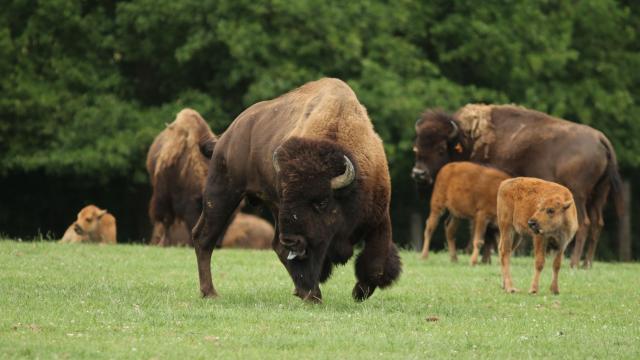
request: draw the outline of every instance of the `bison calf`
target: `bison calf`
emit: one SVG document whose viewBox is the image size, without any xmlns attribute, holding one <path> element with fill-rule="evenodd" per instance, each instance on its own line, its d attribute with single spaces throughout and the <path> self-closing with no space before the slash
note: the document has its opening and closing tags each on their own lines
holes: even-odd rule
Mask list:
<svg viewBox="0 0 640 360">
<path fill-rule="evenodd" d="M 534 265 L 534 275 L 529 292 L 533 294 L 539 291 L 539 277 L 544 265 L 546 249 L 548 245 L 557 250 L 553 264 L 553 274 L 550 290 L 555 294 L 559 294 L 558 283 L 558 275 L 564 251 L 567 245 L 572 239 L 578 228 L 577 210 L 571 192 L 565 187 L 559 184 L 534 178 L 520 177 L 503 181 L 498 190 L 497 207 L 497 214 L 500 237 L 499 249 L 502 267 L 503 287 L 506 291 L 511 293 L 517 291 L 513 286 L 510 270 L 510 258 L 514 233 L 531 235 L 533 239 L 535 260 Z"/>
<path fill-rule="evenodd" d="M 441 216 L 446 210 L 451 214 L 446 224 L 446 235 L 451 261 L 457 261 L 455 242 L 455 234 L 460 218 L 473 220 L 473 252 L 471 258 L 471 264 L 476 266 L 479 253 L 479 249 L 484 243 L 484 236 L 488 225 L 496 226 L 496 197 L 501 182 L 509 178 L 509 175 L 499 170 L 468 162 L 454 162 L 444 166 L 438 173 L 431 198 L 430 214 L 426 222 L 422 255 L 425 260 L 428 256 L 430 240 Z M 490 261 L 490 249 L 486 246 L 483 261 Z"/>
<path fill-rule="evenodd" d="M 116 244 L 116 221 L 114 216 L 105 210 L 101 209 L 94 205 L 88 205 L 81 210 L 77 216 L 77 220 L 69 226 L 60 242 L 65 243 L 91 242 L 112 244 Z"/>
</svg>

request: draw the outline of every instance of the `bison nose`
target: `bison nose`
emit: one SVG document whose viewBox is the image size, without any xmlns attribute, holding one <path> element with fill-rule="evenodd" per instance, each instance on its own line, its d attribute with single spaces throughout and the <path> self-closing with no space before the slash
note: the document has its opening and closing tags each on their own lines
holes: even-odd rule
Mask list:
<svg viewBox="0 0 640 360">
<path fill-rule="evenodd" d="M 536 233 L 540 232 L 539 231 L 539 224 L 536 220 L 532 219 L 529 219 L 531 220 L 528 220 L 528 226 Z"/>
<path fill-rule="evenodd" d="M 298 235 L 294 235 L 282 234 L 279 241 L 288 252 L 287 259 L 292 260 L 298 257 L 302 258 L 306 253 L 306 242 L 303 236 Z"/>
<path fill-rule="evenodd" d="M 431 179 L 427 170 L 419 169 L 421 168 L 413 167 L 411 175 L 414 180 L 423 182 L 427 181 L 431 184 Z"/>
</svg>

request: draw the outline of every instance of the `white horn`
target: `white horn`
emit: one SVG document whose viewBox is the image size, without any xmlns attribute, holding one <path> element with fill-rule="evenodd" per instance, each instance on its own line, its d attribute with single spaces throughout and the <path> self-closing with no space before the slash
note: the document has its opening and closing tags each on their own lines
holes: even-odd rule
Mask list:
<svg viewBox="0 0 640 360">
<path fill-rule="evenodd" d="M 344 173 L 338 176 L 331 179 L 331 188 L 335 190 L 336 189 L 344 188 L 345 187 L 352 183 L 355 178 L 355 172 L 354 167 L 352 163 L 347 156 L 343 155 L 345 161 L 344 163 L 346 168 Z"/>
<path fill-rule="evenodd" d="M 453 129 L 449 135 L 449 139 L 453 139 L 457 137 L 459 132 L 459 128 L 457 124 L 452 120 L 450 120 L 451 126 L 452 124 Z"/>
</svg>

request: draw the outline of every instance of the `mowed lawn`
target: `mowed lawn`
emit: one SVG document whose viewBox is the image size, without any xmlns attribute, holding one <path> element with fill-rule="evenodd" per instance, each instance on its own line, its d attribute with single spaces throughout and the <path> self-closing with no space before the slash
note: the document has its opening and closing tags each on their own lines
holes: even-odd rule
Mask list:
<svg viewBox="0 0 640 360">
<path fill-rule="evenodd" d="M 445 253 L 435 254 L 426 262 L 418 260 L 416 253 L 403 252 L 404 271 L 399 282 L 388 290 L 378 291 L 365 303 L 355 303 L 350 296 L 354 282 L 353 263 L 340 267 L 323 288 L 324 303 L 320 305 L 305 304 L 292 295 L 293 286 L 284 269 L 271 251 L 220 250 L 213 257 L 214 283 L 221 296 L 213 300 L 199 298 L 195 257 L 192 248 L 160 248 L 137 245 L 98 246 L 94 245 L 63 245 L 47 242 L 20 243 L 0 240 L 0 357 L 5 358 L 261 358 L 323 358 L 327 359 L 380 358 L 595 358 L 640 359 L 640 264 L 596 263 L 592 270 L 571 270 L 565 265 L 560 274 L 560 296 L 552 296 L 548 291 L 551 273 L 549 258 L 541 282 L 542 294 L 533 296 L 526 293 L 532 273 L 532 261 L 530 257 L 515 258 L 513 269 L 515 285 L 524 291 L 511 295 L 501 292 L 497 258 L 489 265 L 472 268 L 467 264 L 468 256 L 460 256 L 461 263 L 450 264 Z"/>
</svg>

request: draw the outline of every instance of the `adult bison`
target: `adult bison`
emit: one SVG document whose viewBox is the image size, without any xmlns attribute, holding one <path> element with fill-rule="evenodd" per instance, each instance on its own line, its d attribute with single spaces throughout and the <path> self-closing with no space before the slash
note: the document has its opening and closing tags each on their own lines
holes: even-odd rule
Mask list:
<svg viewBox="0 0 640 360">
<path fill-rule="evenodd" d="M 177 114 L 176 119 L 156 137 L 149 149 L 146 162 L 147 170 L 150 176 L 153 192 L 149 207 L 149 215 L 154 226 L 161 222 L 162 226 L 155 226 L 160 233 L 152 235 L 152 240 L 161 245 L 187 245 L 178 243 L 168 236 L 170 227 L 178 220 L 184 221 L 190 231 L 193 228 L 201 212 L 202 206 L 202 195 L 206 177 L 209 158 L 216 138 L 207 124 L 197 111 L 190 109 L 184 109 Z"/>
<path fill-rule="evenodd" d="M 604 224 L 602 210 L 611 188 L 618 215 L 622 213 L 620 179 L 615 152 L 609 140 L 600 132 L 587 126 L 574 123 L 521 107 L 508 105 L 485 105 L 471 104 L 465 106 L 452 116 L 440 111 L 425 111 L 416 124 L 416 162 L 411 174 L 417 182 L 431 183 L 439 169 L 448 162 L 461 160 L 488 163 L 514 176 L 534 177 L 562 184 L 572 191 L 578 211 L 579 227 L 571 260 L 572 268 L 578 265 L 586 239 L 589 234 L 591 241 L 583 264 L 586 268 L 591 266 L 600 232 Z"/>
<path fill-rule="evenodd" d="M 321 302 L 320 284 L 328 279 L 335 264 L 344 264 L 352 257 L 354 244 L 364 240 L 364 247 L 355 264 L 357 281 L 352 293 L 355 300 L 363 300 L 369 297 L 377 287 L 386 288 L 399 276 L 401 266 L 396 248 L 392 242 L 389 208 L 390 196 L 390 182 L 386 158 L 381 140 L 375 132 L 366 111 L 348 85 L 338 79 L 323 79 L 306 84 L 275 99 L 254 104 L 238 116 L 217 142 L 209 166 L 202 213 L 194 230 L 194 240 L 202 295 L 209 298 L 217 295 L 211 279 L 211 255 L 216 241 L 223 233 L 234 211 L 245 196 L 262 199 L 271 209 L 276 220 L 276 233 L 272 246 L 294 282 L 296 296 L 312 302 Z"/>
</svg>

